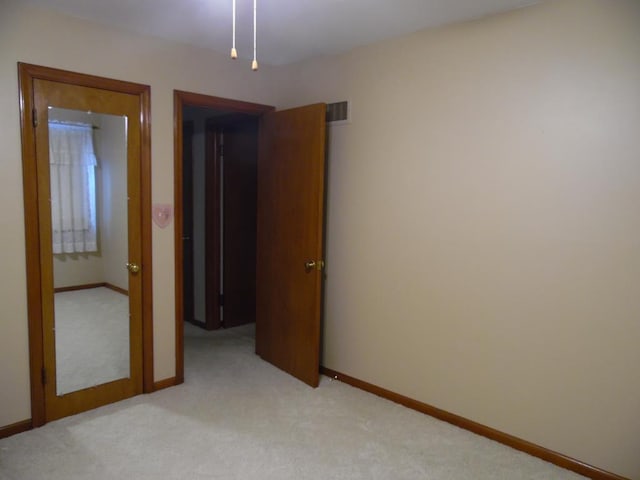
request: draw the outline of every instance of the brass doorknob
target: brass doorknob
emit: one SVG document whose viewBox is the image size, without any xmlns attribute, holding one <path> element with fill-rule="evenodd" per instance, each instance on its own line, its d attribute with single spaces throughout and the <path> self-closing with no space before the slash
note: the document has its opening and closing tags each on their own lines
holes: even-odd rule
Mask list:
<svg viewBox="0 0 640 480">
<path fill-rule="evenodd" d="M 316 262 L 312 260 L 310 261 L 305 262 L 305 271 L 308 273 L 315 269 L 321 271 L 324 267 L 324 261 L 321 260 Z"/>
<path fill-rule="evenodd" d="M 133 263 L 128 263 L 127 262 L 126 267 L 131 273 L 135 273 L 134 274 L 139 272 L 140 268 L 137 264 Z"/>
</svg>

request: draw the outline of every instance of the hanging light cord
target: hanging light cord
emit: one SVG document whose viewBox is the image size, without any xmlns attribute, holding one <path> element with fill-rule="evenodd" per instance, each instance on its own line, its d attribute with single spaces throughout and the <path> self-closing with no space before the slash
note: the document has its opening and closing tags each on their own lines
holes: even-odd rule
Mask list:
<svg viewBox="0 0 640 480">
<path fill-rule="evenodd" d="M 253 59 L 251 67 L 253 71 L 258 70 L 257 53 L 257 0 L 253 0 Z M 233 60 L 238 58 L 236 47 L 236 0 L 232 0 L 232 46 L 231 50 L 230 55 Z"/>
<path fill-rule="evenodd" d="M 252 70 L 254 71 L 258 70 L 257 53 L 257 14 L 257 0 L 254 0 L 253 5 L 253 22 L 254 26 L 253 37 L 253 53 Z"/>
<path fill-rule="evenodd" d="M 230 55 L 232 59 L 237 59 L 238 56 L 236 48 L 236 0 L 232 0 L 232 46 Z"/>
</svg>

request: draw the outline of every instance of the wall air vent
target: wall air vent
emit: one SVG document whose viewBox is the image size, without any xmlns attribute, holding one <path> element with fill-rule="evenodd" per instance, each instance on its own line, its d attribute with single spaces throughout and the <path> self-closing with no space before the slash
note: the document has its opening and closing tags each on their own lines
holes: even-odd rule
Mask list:
<svg viewBox="0 0 640 480">
<path fill-rule="evenodd" d="M 349 123 L 351 119 L 350 104 L 348 101 L 340 101 L 342 102 L 328 103 L 327 105 L 326 118 L 326 122 L 330 125 L 339 125 Z"/>
</svg>

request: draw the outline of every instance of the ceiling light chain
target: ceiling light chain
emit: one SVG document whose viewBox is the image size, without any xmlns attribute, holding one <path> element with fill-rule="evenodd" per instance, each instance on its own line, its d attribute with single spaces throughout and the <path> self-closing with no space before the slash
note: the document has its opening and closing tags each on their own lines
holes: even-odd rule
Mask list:
<svg viewBox="0 0 640 480">
<path fill-rule="evenodd" d="M 238 55 L 237 56 L 236 43 L 236 0 L 232 0 L 232 46 L 230 55 L 232 59 L 237 59 Z"/>
<path fill-rule="evenodd" d="M 253 0 L 253 59 L 251 67 L 253 71 L 258 70 L 257 53 L 257 0 Z M 238 58 L 236 47 L 236 0 L 232 0 L 232 46 L 230 56 L 233 60 Z"/>
<path fill-rule="evenodd" d="M 252 70 L 254 71 L 258 70 L 257 53 L 257 0 L 254 0 L 253 5 L 253 53 Z"/>
</svg>

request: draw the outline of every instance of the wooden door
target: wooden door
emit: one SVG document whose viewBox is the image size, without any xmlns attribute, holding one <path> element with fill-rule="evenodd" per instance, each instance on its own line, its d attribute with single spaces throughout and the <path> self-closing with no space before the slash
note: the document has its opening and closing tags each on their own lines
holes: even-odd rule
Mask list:
<svg viewBox="0 0 640 480">
<path fill-rule="evenodd" d="M 37 118 L 35 134 L 40 257 L 44 370 L 44 386 L 45 420 L 49 421 L 120 400 L 141 393 L 143 389 L 142 363 L 142 279 L 144 274 L 142 256 L 142 214 L 140 185 L 141 171 L 140 156 L 141 148 L 140 99 L 136 95 L 39 79 L 35 79 L 33 85 L 33 100 Z M 56 348 L 56 321 L 54 298 L 54 277 L 52 237 L 48 115 L 50 107 L 117 116 L 126 116 L 126 147 L 126 187 L 123 186 L 123 201 L 126 217 L 125 222 L 127 233 L 126 251 L 121 268 L 129 267 L 127 291 L 128 297 L 129 322 L 128 345 L 129 357 L 128 376 L 100 384 L 61 394 L 58 385 L 58 358 Z"/>
<path fill-rule="evenodd" d="M 256 117 L 243 116 L 223 127 L 223 241 L 223 325 L 227 328 L 249 323 L 255 322 L 256 268 L 256 220 L 258 121 Z"/>
<path fill-rule="evenodd" d="M 321 322 L 324 208 L 325 202 L 325 103 L 265 114 L 260 121 L 258 176 L 256 353 L 269 362 L 314 387 L 318 386 Z"/>
<path fill-rule="evenodd" d="M 220 282 L 221 274 L 221 206 L 222 172 L 222 160 L 221 156 L 222 132 L 213 122 L 207 120 L 205 128 L 206 132 L 205 145 L 205 239 L 204 243 L 205 277 L 204 281 L 205 297 L 205 320 L 204 329 L 211 330 L 221 328 Z"/>
<path fill-rule="evenodd" d="M 229 114 L 208 119 L 206 123 L 207 151 L 206 157 L 207 183 L 207 245 L 206 249 L 208 308 L 212 313 L 206 316 L 210 321 L 206 328 L 228 328 L 248 323 L 255 322 L 256 200 L 257 150 L 258 117 L 241 114 Z"/>
</svg>

